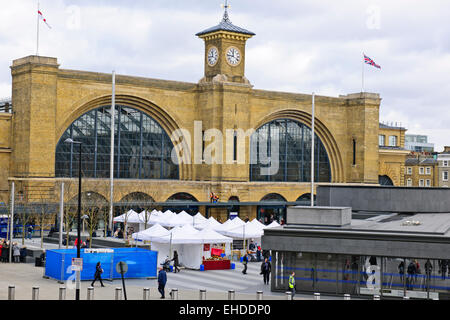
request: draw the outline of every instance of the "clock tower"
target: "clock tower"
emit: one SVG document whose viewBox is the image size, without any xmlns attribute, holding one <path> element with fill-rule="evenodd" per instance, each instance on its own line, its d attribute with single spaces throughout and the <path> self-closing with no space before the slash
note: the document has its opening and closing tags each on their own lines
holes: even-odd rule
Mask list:
<svg viewBox="0 0 450 320">
<path fill-rule="evenodd" d="M 205 76 L 200 82 L 210 82 L 216 79 L 220 81 L 242 83 L 249 84 L 249 82 L 245 77 L 245 49 L 246 41 L 255 35 L 254 33 L 245 29 L 236 26 L 232 24 L 229 18 L 228 11 L 229 5 L 225 4 L 225 10 L 223 18 L 219 25 L 210 28 L 196 34 L 197 36 L 205 41 Z"/>
</svg>

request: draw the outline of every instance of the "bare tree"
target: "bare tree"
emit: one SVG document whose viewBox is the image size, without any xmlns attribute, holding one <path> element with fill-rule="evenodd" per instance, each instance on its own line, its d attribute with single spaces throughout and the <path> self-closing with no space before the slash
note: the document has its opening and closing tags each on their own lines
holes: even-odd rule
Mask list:
<svg viewBox="0 0 450 320">
<path fill-rule="evenodd" d="M 23 245 L 25 245 L 25 241 L 27 230 L 27 224 L 31 223 L 33 219 L 33 217 L 31 213 L 30 212 L 30 207 L 28 203 L 22 199 L 18 199 L 14 202 L 16 203 L 15 208 L 15 215 L 20 222 L 22 226 L 21 232 L 22 244 Z"/>
<path fill-rule="evenodd" d="M 56 214 L 56 204 L 51 200 L 54 200 L 54 195 L 52 191 L 47 188 L 43 187 L 39 187 L 33 192 L 38 198 L 38 202 L 32 204 L 32 208 L 33 216 L 38 223 L 40 232 L 41 244 L 41 248 L 43 248 L 44 231 L 49 228 L 53 227 Z"/>
</svg>

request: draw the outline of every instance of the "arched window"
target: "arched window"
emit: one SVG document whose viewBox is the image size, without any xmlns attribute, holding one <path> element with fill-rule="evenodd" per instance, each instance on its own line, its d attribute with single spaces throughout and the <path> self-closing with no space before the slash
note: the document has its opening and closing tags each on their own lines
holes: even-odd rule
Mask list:
<svg viewBox="0 0 450 320">
<path fill-rule="evenodd" d="M 251 137 L 250 157 L 250 181 L 309 182 L 311 179 L 311 129 L 305 125 L 297 121 L 289 119 L 278 119 L 264 125 L 257 130 Z M 314 170 L 315 182 L 331 182 L 331 172 L 328 155 L 323 144 L 316 134 L 315 137 L 315 157 Z"/>
<path fill-rule="evenodd" d="M 228 218 L 230 218 L 231 214 L 234 213 L 236 214 L 236 212 L 238 217 L 240 212 L 240 207 L 238 204 L 234 204 L 229 207 L 228 208 Z M 236 196 L 231 196 L 228 200 L 229 203 L 233 203 L 234 202 L 239 203 L 240 201 L 238 197 Z"/>
<path fill-rule="evenodd" d="M 166 202 L 167 204 L 168 205 L 163 207 L 163 211 L 169 210 L 173 212 L 180 213 L 178 212 L 184 211 L 192 215 L 196 215 L 199 211 L 199 207 L 194 204 L 199 201 L 195 198 L 195 197 L 188 193 L 177 193 L 168 198 Z M 191 202 L 195 205 L 185 205 L 179 206 L 175 205 L 176 203 L 177 202 L 181 202 L 185 203 L 187 202 Z"/>
<path fill-rule="evenodd" d="M 311 195 L 310 193 L 306 193 L 297 198 L 296 202 L 301 202 L 306 205 L 312 204 L 311 203 Z M 314 195 L 314 204 L 316 201 L 316 195 Z"/>
<path fill-rule="evenodd" d="M 169 137 L 162 127 L 153 119 L 141 111 L 125 106 L 116 106 L 115 119 L 115 129 L 114 174 L 115 178 L 136 179 L 179 179 L 179 170 L 178 165 L 172 162 L 171 155 L 173 145 Z M 78 177 L 79 148 L 76 144 L 65 143 L 66 139 L 71 138 L 75 141 L 82 142 L 82 173 L 84 177 L 99 178 L 106 178 L 110 176 L 111 106 L 106 106 L 89 111 L 72 123 L 62 136 L 56 148 L 55 173 L 57 177 Z"/>
<path fill-rule="evenodd" d="M 267 202 L 267 205 L 261 205 L 257 207 L 257 217 L 260 222 L 267 225 L 274 221 L 276 221 L 279 223 L 286 221 L 286 206 L 278 204 L 271 204 L 271 202 L 286 202 L 285 198 L 279 194 L 275 193 L 272 193 L 265 196 L 261 199 L 261 202 Z"/>
<path fill-rule="evenodd" d="M 394 185 L 392 180 L 386 175 L 382 176 L 379 176 L 379 184 L 383 186 L 392 186 Z"/>
<path fill-rule="evenodd" d="M 198 202 L 198 201 L 195 197 L 190 194 L 186 193 L 178 193 L 173 195 L 167 199 L 167 202 L 172 202 L 170 201 L 177 202 L 175 201 L 190 202 Z"/>
</svg>

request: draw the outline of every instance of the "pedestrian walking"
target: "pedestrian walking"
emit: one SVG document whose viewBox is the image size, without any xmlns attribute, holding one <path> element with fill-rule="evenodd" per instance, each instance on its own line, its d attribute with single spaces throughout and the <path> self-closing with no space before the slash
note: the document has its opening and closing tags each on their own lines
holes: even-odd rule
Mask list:
<svg viewBox="0 0 450 320">
<path fill-rule="evenodd" d="M 407 286 L 408 289 L 412 289 L 413 288 L 412 286 L 414 282 L 415 276 L 417 271 L 415 262 L 411 260 L 407 268 L 407 273 L 408 277 Z"/>
<path fill-rule="evenodd" d="M 158 279 L 158 291 L 159 291 L 161 295 L 160 299 L 165 299 L 165 286 L 167 282 L 167 275 L 163 268 L 161 267 L 159 268 Z"/>
<path fill-rule="evenodd" d="M 101 284 L 101 287 L 105 287 L 102 281 L 101 275 L 103 272 L 103 268 L 102 270 L 101 263 L 97 261 L 96 268 L 94 276 L 94 279 L 92 283 L 91 282 L 91 287 L 94 287 L 94 283 L 97 281 L 95 280 L 99 280 Z"/>
<path fill-rule="evenodd" d="M 26 246 L 23 246 L 20 250 L 20 260 L 23 264 L 24 263 L 26 262 L 27 250 Z"/>
<path fill-rule="evenodd" d="M 32 225 L 30 224 L 28 227 L 28 232 L 27 236 L 29 240 L 30 239 L 31 240 L 32 238 L 34 229 Z"/>
<path fill-rule="evenodd" d="M 3 244 L 2 252 L 1 259 L 2 257 L 2 262 L 9 262 L 9 246 L 8 241 L 5 241 Z"/>
<path fill-rule="evenodd" d="M 447 271 L 447 267 L 448 261 L 446 260 L 442 260 L 441 263 L 441 276 L 442 280 L 445 280 Z"/>
<path fill-rule="evenodd" d="M 179 260 L 177 251 L 175 250 L 174 252 L 174 256 L 172 260 L 170 260 L 174 262 L 173 267 L 174 273 L 180 272 L 180 269 L 178 268 L 179 264 Z"/>
<path fill-rule="evenodd" d="M 17 243 L 15 242 L 14 241 L 12 249 L 13 251 L 13 262 L 15 263 L 19 263 L 20 261 L 20 249 Z"/>
<path fill-rule="evenodd" d="M 398 264 L 398 269 L 400 276 L 401 281 L 403 284 L 404 278 L 404 271 L 405 267 L 404 265 L 404 261 L 401 261 L 399 265 Z"/>
<path fill-rule="evenodd" d="M 271 263 L 267 260 L 269 259 L 265 259 L 261 266 L 261 273 L 263 276 L 264 284 L 269 284 L 270 275 L 271 269 Z"/>
<path fill-rule="evenodd" d="M 241 272 L 244 274 L 248 273 L 247 272 L 247 266 L 249 259 L 248 261 L 248 257 L 247 253 L 246 253 L 243 258 L 243 262 L 242 262 L 244 266 L 244 270 Z"/>
<path fill-rule="evenodd" d="M 295 271 L 294 273 L 293 271 L 289 278 L 289 289 L 292 293 L 292 299 L 294 298 L 296 291 L 295 275 Z"/>
</svg>

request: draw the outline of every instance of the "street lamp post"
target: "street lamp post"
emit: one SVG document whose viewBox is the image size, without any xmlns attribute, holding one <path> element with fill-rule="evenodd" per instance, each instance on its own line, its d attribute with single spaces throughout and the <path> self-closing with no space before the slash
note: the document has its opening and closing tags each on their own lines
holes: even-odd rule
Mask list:
<svg viewBox="0 0 450 320">
<path fill-rule="evenodd" d="M 81 234 L 80 226 L 81 224 L 81 181 L 82 183 L 81 174 L 81 161 L 82 151 L 81 153 L 82 142 L 77 142 L 70 138 L 64 141 L 67 143 L 75 144 L 79 144 L 79 180 L 78 197 L 78 201 L 77 224 L 77 256 L 78 260 L 80 258 Z M 80 271 L 76 271 L 76 300 L 80 300 Z"/>
</svg>

